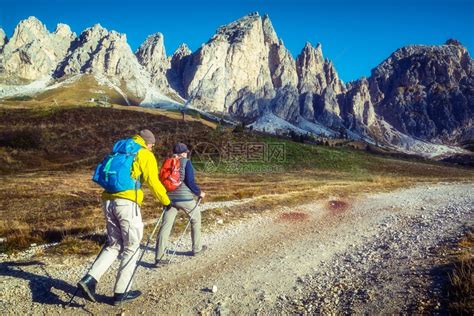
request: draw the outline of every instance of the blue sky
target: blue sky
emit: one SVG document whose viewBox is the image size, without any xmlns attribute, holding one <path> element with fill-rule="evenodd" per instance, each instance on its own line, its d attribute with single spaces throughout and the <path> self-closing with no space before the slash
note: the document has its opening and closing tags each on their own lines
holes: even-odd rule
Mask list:
<svg viewBox="0 0 474 316">
<path fill-rule="evenodd" d="M 370 71 L 399 47 L 411 44 L 424 44 L 431 45 L 442 44 L 449 38 L 455 38 L 462 42 L 472 54 L 474 46 L 474 0 L 400 0 L 318 1 L 295 0 L 291 1 L 270 0 L 212 1 L 185 0 L 175 1 L 149 1 L 51 0 L 0 0 L 0 25 L 10 37 L 17 23 L 31 15 L 37 16 L 52 32 L 58 22 L 69 24 L 74 32 L 78 34 L 84 29 L 98 23 L 107 28 L 127 34 L 128 42 L 134 51 L 149 34 L 159 32 L 164 34 L 167 53 L 171 54 L 184 41 L 194 50 L 211 37 L 217 28 L 251 12 L 257 11 L 262 15 L 268 13 L 278 35 L 296 58 L 307 41 L 322 44 L 324 55 L 333 61 L 340 76 L 346 82 L 364 76 L 370 76 Z"/>
</svg>

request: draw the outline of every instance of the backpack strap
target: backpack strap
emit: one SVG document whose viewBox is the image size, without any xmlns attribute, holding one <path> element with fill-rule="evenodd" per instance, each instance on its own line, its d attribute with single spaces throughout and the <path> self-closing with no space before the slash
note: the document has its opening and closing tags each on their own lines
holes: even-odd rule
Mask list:
<svg viewBox="0 0 474 316">
<path fill-rule="evenodd" d="M 186 172 L 185 171 L 188 160 L 187 158 L 183 157 L 181 158 L 180 159 L 180 180 L 183 184 L 184 183 L 185 175 Z"/>
<path fill-rule="evenodd" d="M 112 160 L 113 159 L 109 159 L 106 164 L 104 168 L 105 178 L 106 181 L 108 182 L 109 179 L 108 178 L 110 168 Z"/>
</svg>

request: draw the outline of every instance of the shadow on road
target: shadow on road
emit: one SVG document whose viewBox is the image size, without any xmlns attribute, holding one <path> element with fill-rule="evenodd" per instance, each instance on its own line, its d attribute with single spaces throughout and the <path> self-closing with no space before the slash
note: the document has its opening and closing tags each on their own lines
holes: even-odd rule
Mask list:
<svg viewBox="0 0 474 316">
<path fill-rule="evenodd" d="M 31 293 L 33 302 L 52 305 L 65 305 L 76 291 L 76 286 L 70 284 L 62 280 L 53 278 L 48 273 L 43 262 L 37 261 L 30 261 L 26 262 L 6 262 L 0 263 L 0 276 L 7 276 L 25 280 L 29 282 L 29 286 Z M 30 267 L 32 266 L 36 266 L 44 271 L 45 275 L 32 273 L 24 270 L 23 267 Z M 67 302 L 63 301 L 58 295 L 53 292 L 54 289 L 65 292 L 69 297 Z M 110 304 L 112 298 L 102 295 L 97 295 L 97 301 Z M 85 299 L 79 291 L 76 298 L 83 301 Z M 83 307 L 83 306 L 73 302 L 70 307 Z"/>
</svg>

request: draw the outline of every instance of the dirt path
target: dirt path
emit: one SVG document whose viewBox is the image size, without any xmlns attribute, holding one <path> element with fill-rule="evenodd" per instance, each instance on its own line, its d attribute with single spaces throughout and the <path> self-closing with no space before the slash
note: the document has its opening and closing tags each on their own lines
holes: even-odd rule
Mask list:
<svg viewBox="0 0 474 316">
<path fill-rule="evenodd" d="M 359 312 L 389 312 L 406 310 L 425 293 L 419 288 L 414 291 L 409 280 L 416 278 L 417 269 L 426 262 L 431 249 L 440 243 L 457 236 L 467 228 L 473 228 L 474 196 L 474 183 L 426 185 L 384 193 L 363 196 L 351 201 L 335 199 L 317 202 L 290 209 L 283 207 L 231 226 L 204 234 L 204 242 L 210 249 L 200 257 L 189 257 L 189 243 L 179 249 L 177 258 L 173 264 L 157 268 L 150 266 L 154 255 L 149 251 L 145 256 L 145 262 L 138 272 L 136 284 L 144 293 L 142 298 L 121 308 L 110 306 L 110 299 L 115 271 L 111 271 L 103 277 L 98 288 L 103 303 L 87 303 L 85 307 L 63 309 L 60 304 L 67 301 L 75 283 L 88 267 L 85 263 L 72 258 L 42 260 L 42 264 L 34 263 L 0 263 L 0 309 L 12 314 L 75 313 L 111 314 L 123 311 L 135 314 L 152 312 L 162 314 L 230 313 L 236 314 L 261 312 L 271 314 L 277 313 L 346 311 Z M 215 294 L 208 290 L 214 285 L 218 286 Z M 80 297 L 76 302 L 83 304 L 84 300 Z"/>
</svg>

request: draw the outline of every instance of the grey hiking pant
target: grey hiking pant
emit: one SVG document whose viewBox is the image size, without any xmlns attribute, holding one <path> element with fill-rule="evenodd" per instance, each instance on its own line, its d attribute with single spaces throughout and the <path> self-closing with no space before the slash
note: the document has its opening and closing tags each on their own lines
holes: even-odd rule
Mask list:
<svg viewBox="0 0 474 316">
<path fill-rule="evenodd" d="M 107 200 L 103 202 L 103 209 L 106 221 L 107 231 L 107 246 L 102 252 L 95 263 L 90 270 L 89 274 L 98 281 L 115 260 L 120 252 L 122 252 L 122 256 L 116 279 L 114 293 L 124 293 L 133 273 L 139 253 L 138 249 L 143 235 L 143 224 L 139 205 L 132 201 L 125 199 L 116 199 L 114 200 Z"/>
<path fill-rule="evenodd" d="M 201 212 L 198 206 L 191 214 L 190 211 L 196 206 L 196 201 L 187 201 L 183 202 L 174 202 L 173 204 L 179 208 L 184 210 L 191 219 L 191 227 L 192 249 L 193 253 L 196 253 L 202 250 L 201 239 Z M 163 220 L 159 231 L 156 246 L 155 260 L 163 259 L 164 252 L 168 245 L 168 240 L 178 212 L 177 208 L 173 207 L 167 210 L 163 216 Z"/>
</svg>

